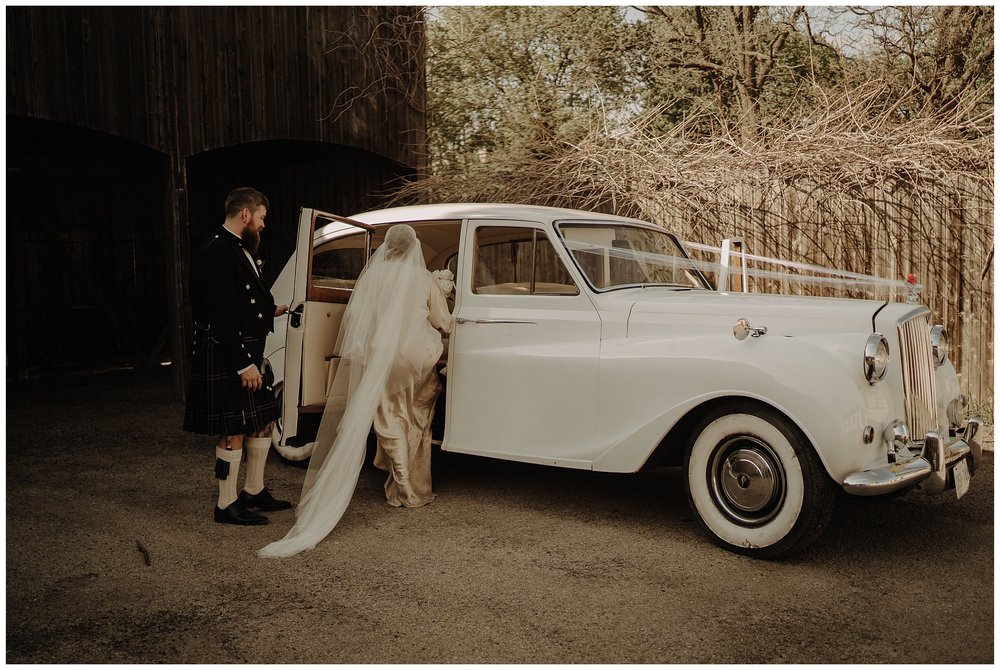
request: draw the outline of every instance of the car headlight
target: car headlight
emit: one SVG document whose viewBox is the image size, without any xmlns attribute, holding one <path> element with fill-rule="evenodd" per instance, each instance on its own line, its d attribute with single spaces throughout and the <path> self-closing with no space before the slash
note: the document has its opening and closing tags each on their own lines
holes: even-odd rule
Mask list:
<svg viewBox="0 0 1000 670">
<path fill-rule="evenodd" d="M 864 362 L 865 376 L 870 384 L 874 384 L 884 378 L 888 367 L 890 356 L 888 343 L 885 337 L 881 333 L 875 332 L 868 339 L 865 347 Z"/>
<path fill-rule="evenodd" d="M 949 344 L 947 332 L 943 325 L 935 325 L 930 332 L 930 338 L 935 365 L 939 367 L 944 363 L 947 358 L 949 349 Z"/>
<path fill-rule="evenodd" d="M 951 428 L 958 428 L 964 422 L 968 403 L 967 397 L 961 393 L 957 398 L 953 399 L 947 406 L 946 411 L 949 422 Z"/>
</svg>

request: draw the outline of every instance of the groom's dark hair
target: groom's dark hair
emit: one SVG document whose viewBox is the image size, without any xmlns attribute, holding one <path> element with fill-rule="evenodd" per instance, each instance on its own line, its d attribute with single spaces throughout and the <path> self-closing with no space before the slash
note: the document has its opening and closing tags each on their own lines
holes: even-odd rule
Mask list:
<svg viewBox="0 0 1000 670">
<path fill-rule="evenodd" d="M 266 208 L 269 208 L 269 202 L 267 197 L 259 191 L 250 187 L 239 187 L 230 192 L 225 201 L 225 212 L 227 218 L 235 216 L 244 208 L 250 208 L 252 212 L 258 207 L 262 205 Z"/>
</svg>

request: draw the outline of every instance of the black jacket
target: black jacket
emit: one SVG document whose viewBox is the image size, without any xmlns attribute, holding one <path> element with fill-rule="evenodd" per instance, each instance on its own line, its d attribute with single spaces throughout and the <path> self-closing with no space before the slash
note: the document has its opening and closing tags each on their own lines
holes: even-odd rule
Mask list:
<svg viewBox="0 0 1000 670">
<path fill-rule="evenodd" d="M 218 343 L 226 368 L 234 373 L 256 362 L 243 347 L 241 339 L 248 336 L 262 338 L 273 331 L 275 303 L 272 295 L 259 279 L 243 249 L 241 240 L 221 226 L 199 249 L 192 261 L 190 286 L 193 318 L 196 328 L 210 325 L 209 335 Z"/>
</svg>

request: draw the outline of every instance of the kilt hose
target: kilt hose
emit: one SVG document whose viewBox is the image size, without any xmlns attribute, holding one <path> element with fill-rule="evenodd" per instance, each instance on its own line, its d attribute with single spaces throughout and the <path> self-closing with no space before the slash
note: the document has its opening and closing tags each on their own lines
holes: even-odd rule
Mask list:
<svg viewBox="0 0 1000 670">
<path fill-rule="evenodd" d="M 207 330 L 196 328 L 183 429 L 188 432 L 216 436 L 248 435 L 258 432 L 280 417 L 281 410 L 273 392 L 273 374 L 269 369 L 263 372 L 263 385 L 257 392 L 243 388 L 239 374 L 225 370 L 223 356 L 218 343 Z M 258 368 L 262 367 L 265 338 L 244 336 L 241 342 Z"/>
</svg>

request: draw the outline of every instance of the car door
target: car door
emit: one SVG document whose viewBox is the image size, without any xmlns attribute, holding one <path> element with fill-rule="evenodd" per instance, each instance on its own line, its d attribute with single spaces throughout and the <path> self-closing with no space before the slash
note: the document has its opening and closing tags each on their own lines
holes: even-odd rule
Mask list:
<svg viewBox="0 0 1000 670">
<path fill-rule="evenodd" d="M 463 234 L 456 302 L 455 326 L 451 336 L 448 370 L 447 425 L 443 449 L 515 460 L 589 469 L 600 447 L 595 441 L 597 391 L 601 322 L 593 303 L 569 270 L 563 256 L 542 224 L 510 221 L 469 221 Z"/>
<path fill-rule="evenodd" d="M 311 450 L 310 435 L 300 435 L 302 415 L 306 413 L 320 414 L 325 407 L 327 394 L 337 368 L 337 358 L 333 352 L 341 321 L 354 285 L 370 254 L 373 226 L 305 207 L 300 213 L 297 236 L 292 295 L 286 329 L 284 368 L 285 377 L 282 393 L 282 426 L 279 449 L 286 458 L 307 458 Z"/>
</svg>

